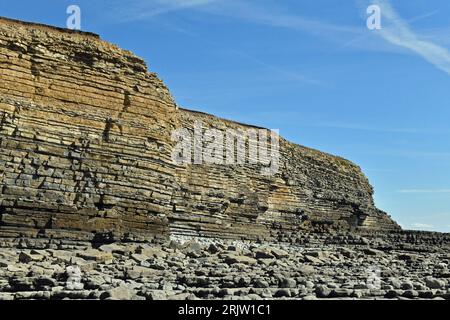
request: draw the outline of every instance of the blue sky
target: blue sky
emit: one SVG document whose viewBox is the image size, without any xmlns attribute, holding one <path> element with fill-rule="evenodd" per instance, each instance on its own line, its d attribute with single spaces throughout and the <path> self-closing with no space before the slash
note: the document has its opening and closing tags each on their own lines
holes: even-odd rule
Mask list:
<svg viewBox="0 0 450 320">
<path fill-rule="evenodd" d="M 405 228 L 443 231 L 450 232 L 450 4 L 447 0 L 347 0 L 281 0 L 188 0 L 68 1 L 55 0 L 51 1 L 1 1 L 0 15 L 8 17 L 66 27 L 66 6 L 73 4 L 79 5 L 82 13 L 82 29 L 100 34 L 102 38 L 134 52 L 146 60 L 151 71 L 157 72 L 170 88 L 179 105 L 240 121 L 278 129 L 283 136 L 294 142 L 345 157 L 360 165 L 374 186 L 377 206 L 388 212 Z M 381 7 L 382 30 L 369 30 L 366 26 L 366 9 L 372 3 Z"/>
</svg>

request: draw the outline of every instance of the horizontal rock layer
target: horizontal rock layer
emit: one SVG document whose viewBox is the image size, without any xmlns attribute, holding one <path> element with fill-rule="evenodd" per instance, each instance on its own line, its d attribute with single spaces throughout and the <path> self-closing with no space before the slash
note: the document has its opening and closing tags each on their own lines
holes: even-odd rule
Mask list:
<svg viewBox="0 0 450 320">
<path fill-rule="evenodd" d="M 253 127 L 178 108 L 165 85 L 154 73 L 148 72 L 144 61 L 131 53 L 99 39 L 96 35 L 4 19 L 0 19 L 0 237 L 61 239 L 103 242 L 113 240 L 145 241 L 166 238 L 172 234 L 251 239 L 273 239 L 293 241 L 306 231 L 359 230 L 391 230 L 400 228 L 390 217 L 376 208 L 372 198 L 373 190 L 360 168 L 346 160 L 294 144 L 281 138 L 279 171 L 271 177 L 260 173 L 261 166 L 256 164 L 234 165 L 177 165 L 171 157 L 175 142 L 171 138 L 173 130 L 183 128 L 192 131 L 194 121 L 201 121 L 206 128 L 247 130 Z"/>
</svg>

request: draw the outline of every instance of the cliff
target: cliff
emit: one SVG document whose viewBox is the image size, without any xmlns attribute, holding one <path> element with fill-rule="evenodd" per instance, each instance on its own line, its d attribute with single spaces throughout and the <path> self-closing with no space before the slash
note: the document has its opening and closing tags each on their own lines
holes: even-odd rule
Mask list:
<svg viewBox="0 0 450 320">
<path fill-rule="evenodd" d="M 94 34 L 73 31 L 0 18 L 0 238 L 23 239 L 81 240 L 102 242 L 115 240 L 145 241 L 179 235 L 250 239 L 270 239 L 295 241 L 305 232 L 359 231 L 379 231 L 400 230 L 399 226 L 386 214 L 375 207 L 372 196 L 373 190 L 360 168 L 347 160 L 294 144 L 283 139 L 279 141 L 279 169 L 272 175 L 261 174 L 261 165 L 252 163 L 240 165 L 175 163 L 171 157 L 177 141 L 172 140 L 174 130 L 183 129 L 193 133 L 193 124 L 200 121 L 206 128 L 247 130 L 253 127 L 209 115 L 178 108 L 165 84 L 153 73 L 148 71 L 145 62 L 131 53 L 104 41 Z"/>
</svg>

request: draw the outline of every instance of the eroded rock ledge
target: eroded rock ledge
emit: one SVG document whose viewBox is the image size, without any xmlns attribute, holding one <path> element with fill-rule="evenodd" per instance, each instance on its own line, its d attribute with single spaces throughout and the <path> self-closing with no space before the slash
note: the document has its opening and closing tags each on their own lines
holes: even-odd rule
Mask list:
<svg viewBox="0 0 450 320">
<path fill-rule="evenodd" d="M 280 143 L 281 159 L 279 172 L 273 177 L 262 176 L 257 166 L 191 165 L 176 165 L 170 157 L 174 143 L 171 139 L 172 130 L 183 127 L 190 129 L 196 119 L 213 128 L 248 128 L 248 126 L 208 115 L 178 108 L 165 85 L 154 73 L 149 72 L 143 60 L 89 33 L 77 32 L 0 18 L 0 237 L 14 243 L 25 239 L 40 239 L 47 243 L 78 241 L 101 243 L 113 241 L 161 241 L 177 235 L 255 240 L 274 240 L 300 242 L 305 232 L 332 232 L 345 231 L 364 232 L 400 230 L 399 226 L 386 214 L 375 207 L 372 196 L 373 189 L 359 167 L 344 159 L 294 144 L 282 139 Z"/>
</svg>

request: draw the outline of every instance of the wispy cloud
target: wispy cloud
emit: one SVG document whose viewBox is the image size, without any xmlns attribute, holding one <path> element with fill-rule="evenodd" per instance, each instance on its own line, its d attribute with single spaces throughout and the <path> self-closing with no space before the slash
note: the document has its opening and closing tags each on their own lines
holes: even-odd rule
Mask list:
<svg viewBox="0 0 450 320">
<path fill-rule="evenodd" d="M 435 194 L 450 193 L 450 189 L 401 189 L 396 192 L 403 193 L 412 193 L 419 194 L 417 193 L 430 194 Z"/>
<path fill-rule="evenodd" d="M 292 9 L 278 3 L 270 3 L 259 1 L 255 2 L 247 1 L 215 0 L 130 0 L 125 7 L 119 4 L 120 11 L 115 12 L 113 16 L 121 15 L 128 20 L 139 20 L 177 11 L 188 9 L 194 9 L 202 13 L 236 19 L 262 25 L 297 30 L 331 39 L 335 39 L 337 35 L 347 35 L 347 37 L 353 37 L 364 34 L 367 30 L 362 26 L 351 26 L 341 25 L 326 21 L 310 18 L 296 13 L 292 13 Z"/>
<path fill-rule="evenodd" d="M 374 133 L 385 133 L 404 134 L 413 135 L 411 134 L 422 135 L 446 135 L 450 134 L 450 130 L 435 128 L 428 128 L 424 129 L 420 128 L 396 127 L 390 127 L 378 124 L 358 123 L 334 122 L 319 122 L 314 123 L 310 122 L 306 125 L 310 127 L 314 127 L 334 129 L 342 130 L 357 131 Z M 450 156 L 450 153 L 446 154 Z"/>
<path fill-rule="evenodd" d="M 389 0 L 375 0 L 374 3 L 380 6 L 381 10 L 383 25 L 382 29 L 378 31 L 380 36 L 391 44 L 405 48 L 415 53 L 439 69 L 449 74 L 450 74 L 450 52 L 446 48 L 432 42 L 421 37 L 412 30 L 407 22 L 401 18 L 390 4 Z"/>
<path fill-rule="evenodd" d="M 362 42 L 365 44 L 369 41 L 373 41 L 374 32 L 365 32 L 364 34 L 356 37 L 345 43 L 341 46 L 342 48 L 356 45 L 358 42 Z M 411 24 L 418 21 L 422 20 L 427 19 L 438 13 L 437 9 L 432 11 L 428 12 L 407 20 L 407 23 Z M 438 33 L 442 35 L 442 31 Z M 365 5 L 360 7 L 365 8 Z M 366 5 L 367 7 L 367 2 Z"/>
<path fill-rule="evenodd" d="M 427 230 L 432 229 L 435 227 L 431 224 L 423 223 L 412 223 L 411 226 L 412 228 L 417 229 L 425 229 Z"/>
<path fill-rule="evenodd" d="M 410 158 L 425 159 L 446 160 L 450 159 L 450 152 L 428 151 L 415 150 L 399 149 L 379 149 L 375 150 L 368 150 L 367 153 L 368 154 L 379 156 L 399 157 Z"/>
<path fill-rule="evenodd" d="M 275 27 L 279 27 L 305 31 L 309 33 L 332 37 L 336 35 L 336 33 L 343 33 L 356 35 L 364 32 L 364 28 L 351 26 L 340 25 L 325 21 L 309 18 L 296 13 L 292 13 L 292 10 L 286 9 L 279 5 L 268 5 L 267 2 L 264 6 L 260 1 L 257 6 L 254 3 L 241 1 L 228 1 L 225 5 L 214 11 L 216 13 L 227 15 L 246 20 L 251 22 Z"/>
<path fill-rule="evenodd" d="M 311 124 L 311 126 L 327 128 L 342 129 L 348 130 L 367 131 L 372 132 L 395 133 L 426 133 L 414 128 L 393 128 L 374 126 L 365 124 L 351 123 L 347 123 L 321 122 L 323 123 Z"/>
<path fill-rule="evenodd" d="M 418 21 L 429 18 L 437 14 L 437 10 L 430 11 L 407 20 L 402 20 L 394 10 L 388 0 L 374 0 L 382 9 L 382 20 L 392 27 L 384 28 L 378 32 L 370 32 L 363 23 L 356 25 L 343 25 L 317 18 L 310 18 L 280 4 L 258 2 L 257 5 L 249 1 L 218 1 L 215 6 L 199 7 L 204 12 L 231 17 L 258 24 L 300 31 L 308 34 L 327 39 L 331 42 L 340 43 L 340 48 L 349 47 L 372 51 L 400 53 L 410 52 L 418 54 L 441 69 L 449 73 L 450 69 L 449 60 L 450 55 L 447 49 L 432 42 L 433 38 L 447 36 L 446 30 L 423 30 L 424 36 L 420 37 L 411 30 L 409 24 Z"/>
<path fill-rule="evenodd" d="M 405 52 L 410 52 L 418 55 L 439 69 L 450 74 L 450 50 L 432 41 L 433 37 L 428 34 L 419 35 L 410 27 L 410 23 L 430 17 L 436 14 L 435 10 L 408 20 L 402 19 L 392 6 L 389 0 L 374 0 L 369 2 L 380 5 L 382 16 L 382 29 L 370 32 L 366 29 L 364 24 L 358 25 L 342 25 L 318 19 L 313 19 L 293 12 L 278 4 L 260 3 L 256 4 L 248 1 L 206 0 L 131 0 L 126 7 L 120 6 L 118 11 L 113 13 L 116 19 L 123 22 L 140 20 L 182 10 L 194 9 L 207 14 L 220 15 L 269 26 L 292 29 L 329 39 L 330 41 L 344 43 L 341 47 L 354 46 L 373 50 Z M 381 38 L 380 42 L 373 41 L 377 35 Z M 360 40 L 365 38 L 369 40 L 358 44 Z M 383 46 L 383 42 L 388 45 Z"/>
<path fill-rule="evenodd" d="M 121 22 L 141 20 L 181 10 L 194 9 L 207 14 L 220 15 L 259 24 L 301 31 L 328 39 L 334 42 L 340 42 L 342 47 L 353 46 L 369 50 L 394 51 L 398 48 L 406 49 L 419 55 L 445 72 L 450 73 L 450 53 L 447 49 L 432 42 L 433 38 L 440 37 L 444 34 L 442 30 L 434 30 L 431 35 L 425 32 L 421 37 L 412 30 L 409 23 L 428 18 L 436 14 L 436 10 L 428 12 L 408 20 L 403 20 L 393 8 L 388 0 L 374 0 L 369 3 L 377 3 L 382 8 L 382 16 L 383 26 L 382 30 L 375 32 L 368 32 L 364 24 L 358 25 L 342 25 L 324 20 L 311 18 L 294 12 L 290 9 L 277 3 L 258 2 L 221 0 L 129 0 L 125 6 L 117 5 L 117 10 L 113 10 L 112 15 Z M 377 42 L 374 34 L 379 34 L 384 41 Z M 382 42 L 390 44 L 384 47 Z M 359 44 L 364 38 L 369 38 Z"/>
<path fill-rule="evenodd" d="M 113 12 L 114 17 L 121 22 L 137 21 L 161 15 L 168 13 L 182 10 L 191 9 L 207 6 L 221 0 L 132 0 L 127 2 L 127 7 L 119 6 L 120 10 Z"/>
</svg>

